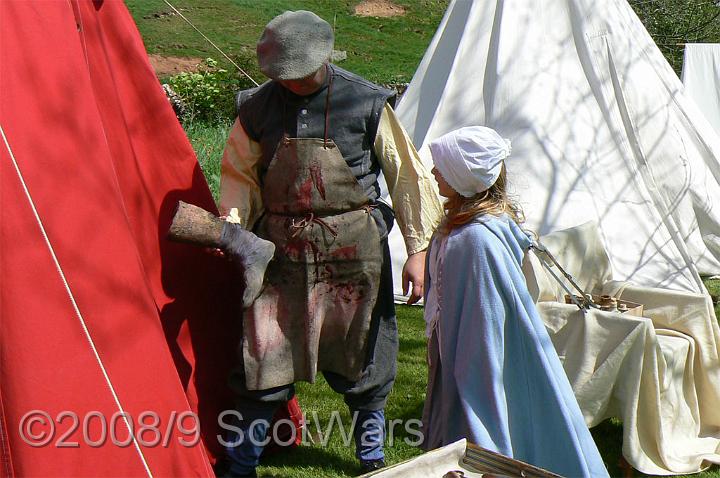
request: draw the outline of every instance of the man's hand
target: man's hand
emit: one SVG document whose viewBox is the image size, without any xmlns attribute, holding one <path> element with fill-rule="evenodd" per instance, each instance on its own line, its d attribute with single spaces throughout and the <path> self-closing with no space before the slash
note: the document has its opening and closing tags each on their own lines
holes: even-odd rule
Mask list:
<svg viewBox="0 0 720 478">
<path fill-rule="evenodd" d="M 407 294 L 409 289 L 410 282 L 412 282 L 412 289 L 407 304 L 413 304 L 417 302 L 423 297 L 424 275 L 426 251 L 420 251 L 408 257 L 403 268 L 402 275 L 402 284 L 403 294 Z"/>
</svg>

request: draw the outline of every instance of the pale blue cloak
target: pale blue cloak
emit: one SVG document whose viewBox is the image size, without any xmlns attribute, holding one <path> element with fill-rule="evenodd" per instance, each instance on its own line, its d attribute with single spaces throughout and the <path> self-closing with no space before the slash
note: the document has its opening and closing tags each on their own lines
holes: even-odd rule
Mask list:
<svg viewBox="0 0 720 478">
<path fill-rule="evenodd" d="M 452 231 L 448 238 L 441 270 L 441 308 L 439 320 L 440 333 L 433 333 L 429 343 L 431 363 L 423 421 L 426 449 L 433 449 L 464 438 L 473 443 L 568 477 L 584 476 L 607 477 L 608 473 L 584 420 L 570 385 L 543 323 L 529 294 L 521 268 L 523 257 L 531 242 L 526 234 L 506 216 L 500 217 L 484 216 L 474 222 Z M 426 291 L 432 287 L 432 277 L 426 277 Z"/>
</svg>

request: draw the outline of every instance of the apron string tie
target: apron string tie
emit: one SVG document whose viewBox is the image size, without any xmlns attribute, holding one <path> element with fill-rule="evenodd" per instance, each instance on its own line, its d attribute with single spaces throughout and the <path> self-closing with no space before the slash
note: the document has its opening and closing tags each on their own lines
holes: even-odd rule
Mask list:
<svg viewBox="0 0 720 478">
<path fill-rule="evenodd" d="M 300 219 L 296 223 L 296 218 L 292 218 L 291 222 L 290 229 L 294 230 L 291 237 L 296 237 L 303 230 L 314 223 L 318 224 L 326 229 L 333 237 L 337 237 L 338 233 L 336 229 L 321 218 L 316 216 L 312 212 L 309 215 Z"/>
</svg>

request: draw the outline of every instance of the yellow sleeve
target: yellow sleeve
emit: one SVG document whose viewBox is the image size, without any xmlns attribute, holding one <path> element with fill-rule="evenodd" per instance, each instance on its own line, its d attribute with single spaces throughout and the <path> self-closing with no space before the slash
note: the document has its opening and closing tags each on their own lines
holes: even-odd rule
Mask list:
<svg viewBox="0 0 720 478">
<path fill-rule="evenodd" d="M 374 145 L 375 152 L 381 165 L 393 204 L 398 225 L 405 240 L 408 256 L 427 248 L 432 234 L 441 219 L 443 211 L 436 184 L 430 173 L 424 165 L 410 139 L 390 106 L 386 104 L 381 117 Z"/>
<path fill-rule="evenodd" d="M 222 158 L 219 209 L 221 214 L 228 216 L 228 221 L 238 223 L 246 229 L 252 229 L 255 222 L 263 212 L 262 198 L 259 182 L 259 166 L 262 155 L 260 145 L 249 138 L 237 118 L 231 129 Z"/>
</svg>

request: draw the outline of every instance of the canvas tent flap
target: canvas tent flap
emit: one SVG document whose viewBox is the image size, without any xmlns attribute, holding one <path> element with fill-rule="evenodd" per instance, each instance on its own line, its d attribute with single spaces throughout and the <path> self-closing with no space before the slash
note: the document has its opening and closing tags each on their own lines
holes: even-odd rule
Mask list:
<svg viewBox="0 0 720 478">
<path fill-rule="evenodd" d="M 680 82 L 626 1 L 614 0 L 600 4 L 586 0 L 559 0 L 540 2 L 479 0 L 451 2 L 444 18 L 398 108 L 398 115 L 422 154 L 427 155 L 426 143 L 447 132 L 467 125 L 488 125 L 513 141 L 513 152 L 507 163 L 511 188 L 526 212 L 528 228 L 542 235 L 593 220 L 598 222 L 615 278 L 647 286 L 699 292 L 703 290 L 698 273 L 720 272 L 720 182 L 720 138 L 697 126 L 697 111 L 687 103 Z M 404 259 L 399 249 L 393 267 L 399 271 Z"/>
<path fill-rule="evenodd" d="M 223 384 L 233 356 L 234 329 L 227 264 L 191 247 L 167 243 L 164 236 L 178 198 L 214 210 L 212 199 L 191 148 L 154 75 L 134 23 L 122 2 L 78 0 L 67 2 L 8 1 L 0 3 L 0 125 L 4 137 L 0 145 L 0 276 L 0 377 L 4 464 L 10 463 L 16 476 L 45 476 L 59 471 L 71 476 L 213 476 L 205 446 L 217 451 L 217 413 L 229 404 Z M 127 413 L 130 419 L 115 419 L 115 432 L 126 439 L 128 425 L 136 425 L 145 411 L 161 418 L 161 445 L 144 440 L 117 447 L 108 436 L 101 446 L 86 446 L 82 426 L 65 438 L 79 447 L 31 446 L 17 432 L 27 412 L 45 411 L 57 423 L 55 441 L 68 427 L 69 419 L 59 425 L 57 415 L 67 411 L 82 420 L 92 412 L 99 412 L 108 423 L 119 413 Z M 201 414 L 205 442 L 184 446 L 194 437 L 169 421 L 192 412 Z M 98 439 L 99 428 L 92 428 L 92 439 Z"/>
</svg>

